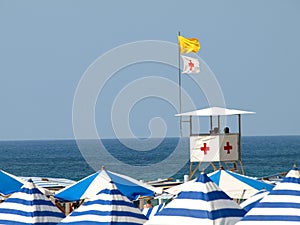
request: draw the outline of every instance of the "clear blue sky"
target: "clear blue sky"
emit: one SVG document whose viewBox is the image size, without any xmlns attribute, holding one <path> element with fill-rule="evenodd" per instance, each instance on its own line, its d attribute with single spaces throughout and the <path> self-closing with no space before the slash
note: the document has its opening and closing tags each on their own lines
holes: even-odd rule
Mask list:
<svg viewBox="0 0 300 225">
<path fill-rule="evenodd" d="M 74 0 L 28 1 L 1 0 L 0 5 L 0 22 L 1 26 L 0 45 L 0 100 L 1 104 L 0 123 L 0 139 L 44 139 L 73 138 L 72 121 L 72 104 L 76 88 L 84 72 L 92 62 L 107 51 L 122 44 L 143 40 L 162 40 L 176 43 L 178 30 L 185 36 L 199 38 L 201 45 L 199 56 L 207 63 L 216 76 L 221 87 L 228 107 L 255 111 L 257 114 L 243 117 L 243 135 L 299 135 L 300 115 L 299 93 L 300 75 L 299 71 L 300 47 L 300 31 L 299 27 L 300 15 L 300 2 L 296 0 L 272 0 L 182 1 L 78 1 Z M 173 117 L 176 112 L 166 104 L 154 99 L 151 104 L 147 104 L 148 99 L 132 111 L 137 121 L 131 121 L 132 128 L 138 136 L 149 136 L 147 125 L 151 116 L 158 116 L 162 112 L 166 118 L 173 116 L 170 122 L 174 121 Z M 140 69 L 152 75 L 151 67 L 147 66 L 143 67 L 129 68 L 124 74 L 132 73 L 134 80 L 138 78 Z M 114 137 L 108 121 L 111 118 L 103 116 L 106 122 L 102 124 L 103 137 Z M 122 88 L 123 81 L 119 84 L 116 76 L 107 90 L 116 93 Z M 168 136 L 178 136 L 178 123 L 168 125 Z M 111 105 L 112 98 L 98 100 L 97 108 L 102 109 Z M 173 73 L 166 67 L 164 73 Z M 199 108 L 207 107 L 199 102 Z M 174 73 L 174 82 L 178 74 Z M 145 115 L 149 111 L 156 113 Z M 120 77 L 123 71 L 118 71 Z"/>
</svg>

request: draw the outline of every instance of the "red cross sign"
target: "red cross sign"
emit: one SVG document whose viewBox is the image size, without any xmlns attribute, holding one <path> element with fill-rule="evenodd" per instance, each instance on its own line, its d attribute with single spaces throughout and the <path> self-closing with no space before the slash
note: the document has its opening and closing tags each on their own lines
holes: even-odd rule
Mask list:
<svg viewBox="0 0 300 225">
<path fill-rule="evenodd" d="M 208 147 L 206 143 L 203 143 L 204 147 L 200 147 L 200 150 L 204 152 L 204 156 L 205 155 L 207 154 L 207 150 L 208 152 L 210 148 Z"/>
<path fill-rule="evenodd" d="M 230 154 L 230 150 L 232 150 L 232 147 L 229 142 L 226 142 L 226 146 L 224 146 L 224 150 L 227 151 L 227 154 Z"/>
</svg>

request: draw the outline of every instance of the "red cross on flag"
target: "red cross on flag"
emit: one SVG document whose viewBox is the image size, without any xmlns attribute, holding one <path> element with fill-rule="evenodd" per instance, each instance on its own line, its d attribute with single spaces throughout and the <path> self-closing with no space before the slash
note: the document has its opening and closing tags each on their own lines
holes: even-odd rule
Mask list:
<svg viewBox="0 0 300 225">
<path fill-rule="evenodd" d="M 200 63 L 198 59 L 196 58 L 189 57 L 187 56 L 181 55 L 181 56 L 183 60 L 183 69 L 182 73 L 186 74 L 199 73 L 200 73 Z"/>
</svg>

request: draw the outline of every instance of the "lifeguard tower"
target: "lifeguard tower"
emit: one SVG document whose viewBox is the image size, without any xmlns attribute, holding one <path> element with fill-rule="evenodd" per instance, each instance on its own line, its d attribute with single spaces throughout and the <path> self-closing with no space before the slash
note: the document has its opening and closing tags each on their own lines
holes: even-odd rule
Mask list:
<svg viewBox="0 0 300 225">
<path fill-rule="evenodd" d="M 218 107 L 213 107 L 179 114 L 175 116 L 189 117 L 189 120 L 181 120 L 184 122 L 189 122 L 190 130 L 190 170 L 189 179 L 191 179 L 200 167 L 201 163 L 205 162 L 210 164 L 215 171 L 222 166 L 223 168 L 244 174 L 244 170 L 242 160 L 241 125 L 241 114 L 254 114 L 254 112 L 244 111 L 233 109 L 229 109 Z M 210 131 L 206 133 L 193 133 L 193 116 L 201 117 L 205 116 L 210 118 Z M 221 117 L 234 116 L 238 116 L 238 131 L 233 133 L 229 132 L 228 129 L 223 130 L 220 126 L 220 119 Z M 213 127 L 213 120 L 217 118 L 217 126 Z"/>
</svg>

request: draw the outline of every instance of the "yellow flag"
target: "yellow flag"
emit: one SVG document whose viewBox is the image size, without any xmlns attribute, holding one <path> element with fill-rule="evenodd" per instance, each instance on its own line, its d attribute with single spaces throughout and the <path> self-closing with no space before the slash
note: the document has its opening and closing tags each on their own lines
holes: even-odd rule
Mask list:
<svg viewBox="0 0 300 225">
<path fill-rule="evenodd" d="M 178 36 L 178 40 L 180 48 L 180 54 L 193 52 L 197 53 L 200 49 L 200 44 L 197 38 L 186 38 L 182 36 Z"/>
</svg>

